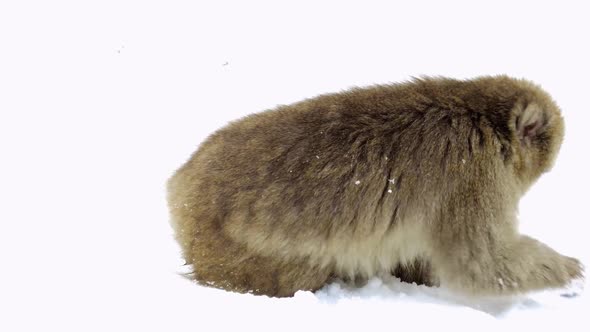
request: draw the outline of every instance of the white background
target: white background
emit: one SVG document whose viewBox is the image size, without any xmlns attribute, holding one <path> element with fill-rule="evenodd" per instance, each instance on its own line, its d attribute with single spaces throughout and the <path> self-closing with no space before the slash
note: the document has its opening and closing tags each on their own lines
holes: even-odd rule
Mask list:
<svg viewBox="0 0 590 332">
<path fill-rule="evenodd" d="M 580 257 L 588 264 L 589 178 L 588 148 L 590 144 L 588 98 L 590 12 L 585 1 L 441 1 L 359 2 L 293 1 L 18 1 L 2 0 L 0 10 L 0 331 L 75 331 L 204 331 L 226 329 L 290 330 L 305 329 L 479 329 L 516 328 L 588 330 L 588 295 L 568 300 L 551 293 L 499 306 L 455 299 L 440 292 L 386 280 L 382 286 L 378 280 L 361 290 L 343 291 L 336 284 L 317 294 L 300 293 L 294 298 L 281 300 L 233 294 L 197 286 L 175 275 L 182 263 L 168 223 L 164 187 L 165 179 L 187 159 L 205 137 L 224 124 L 245 115 L 320 94 L 368 84 L 395 82 L 426 74 L 466 78 L 489 74 L 504 74 L 531 79 L 547 89 L 562 108 L 566 123 L 566 139 L 554 170 L 539 181 L 521 203 L 521 229 L 568 255 Z"/>
</svg>

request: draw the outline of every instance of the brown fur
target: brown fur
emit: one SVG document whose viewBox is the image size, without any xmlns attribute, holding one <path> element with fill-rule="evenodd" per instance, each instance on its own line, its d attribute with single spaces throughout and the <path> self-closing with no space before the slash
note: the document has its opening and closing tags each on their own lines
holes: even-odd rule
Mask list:
<svg viewBox="0 0 590 332">
<path fill-rule="evenodd" d="M 221 129 L 209 137 L 169 181 L 168 186 L 172 223 L 186 260 L 194 269 L 194 276 L 199 282 L 228 290 L 275 296 L 291 296 L 298 290 L 316 290 L 333 277 L 362 280 L 389 270 L 405 281 L 442 285 L 471 294 L 508 294 L 565 286 L 573 279 L 582 277 L 582 267 L 576 259 L 563 256 L 541 243 L 518 233 L 516 214 L 519 199 L 539 176 L 551 167 L 563 138 L 563 121 L 558 108 L 548 95 L 530 82 L 499 76 L 462 81 L 443 78 L 425 78 L 406 83 L 353 89 L 345 92 L 325 95 L 243 118 Z"/>
</svg>

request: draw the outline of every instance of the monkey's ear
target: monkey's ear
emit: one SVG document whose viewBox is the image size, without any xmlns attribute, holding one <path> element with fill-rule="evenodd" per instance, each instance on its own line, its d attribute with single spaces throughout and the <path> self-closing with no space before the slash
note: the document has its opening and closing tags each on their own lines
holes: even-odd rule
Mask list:
<svg viewBox="0 0 590 332">
<path fill-rule="evenodd" d="M 541 108 L 537 104 L 531 103 L 524 108 L 517 116 L 516 121 L 516 128 L 518 136 L 523 142 L 529 142 L 537 136 L 542 130 L 545 125 L 546 120 L 545 118 L 545 114 Z"/>
</svg>

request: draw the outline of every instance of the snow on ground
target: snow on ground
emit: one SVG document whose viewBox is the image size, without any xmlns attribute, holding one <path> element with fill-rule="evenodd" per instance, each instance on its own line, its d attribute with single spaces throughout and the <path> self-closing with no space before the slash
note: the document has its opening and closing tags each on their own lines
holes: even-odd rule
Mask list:
<svg viewBox="0 0 590 332">
<path fill-rule="evenodd" d="M 298 292 L 294 298 L 278 299 L 237 294 L 198 286 L 178 275 L 182 262 L 168 222 L 163 182 L 190 155 L 207 135 L 228 122 L 250 113 L 348 87 L 399 81 L 425 74 L 462 78 L 501 73 L 532 79 L 548 90 L 562 107 L 566 121 L 566 139 L 554 170 L 543 177 L 521 201 L 521 231 L 540 239 L 564 254 L 581 258 L 589 266 L 588 221 L 588 195 L 589 181 L 587 79 L 590 73 L 587 33 L 590 29 L 585 2 L 521 2 L 496 1 L 485 4 L 469 1 L 339 2 L 177 1 L 49 1 L 3 1 L 0 5 L 0 331 L 174 331 L 256 330 L 260 331 L 355 330 L 558 330 L 589 331 L 589 294 L 566 298 L 553 291 L 514 299 L 467 299 L 439 289 L 401 283 L 394 278 L 374 279 L 361 289 L 332 283 L 316 293 Z"/>
</svg>

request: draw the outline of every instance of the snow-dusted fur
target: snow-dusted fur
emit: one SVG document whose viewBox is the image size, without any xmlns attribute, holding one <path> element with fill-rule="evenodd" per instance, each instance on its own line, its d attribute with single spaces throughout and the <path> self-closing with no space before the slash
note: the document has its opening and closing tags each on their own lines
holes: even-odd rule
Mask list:
<svg viewBox="0 0 590 332">
<path fill-rule="evenodd" d="M 325 95 L 243 118 L 219 130 L 207 139 L 189 161 L 168 182 L 169 202 L 173 226 L 187 262 L 193 267 L 193 276 L 201 283 L 233 291 L 289 297 L 299 290 L 317 290 L 332 278 L 363 280 L 384 272 L 396 274 L 404 280 L 432 284 L 443 284 L 452 289 L 472 294 L 509 294 L 565 286 L 584 272 L 578 260 L 563 256 L 541 243 L 517 232 L 516 212 L 519 199 L 540 175 L 551 167 L 562 141 L 564 126 L 559 109 L 547 94 L 530 82 L 501 76 L 461 81 L 443 78 L 425 78 L 406 83 L 359 88 L 339 93 Z"/>
</svg>

